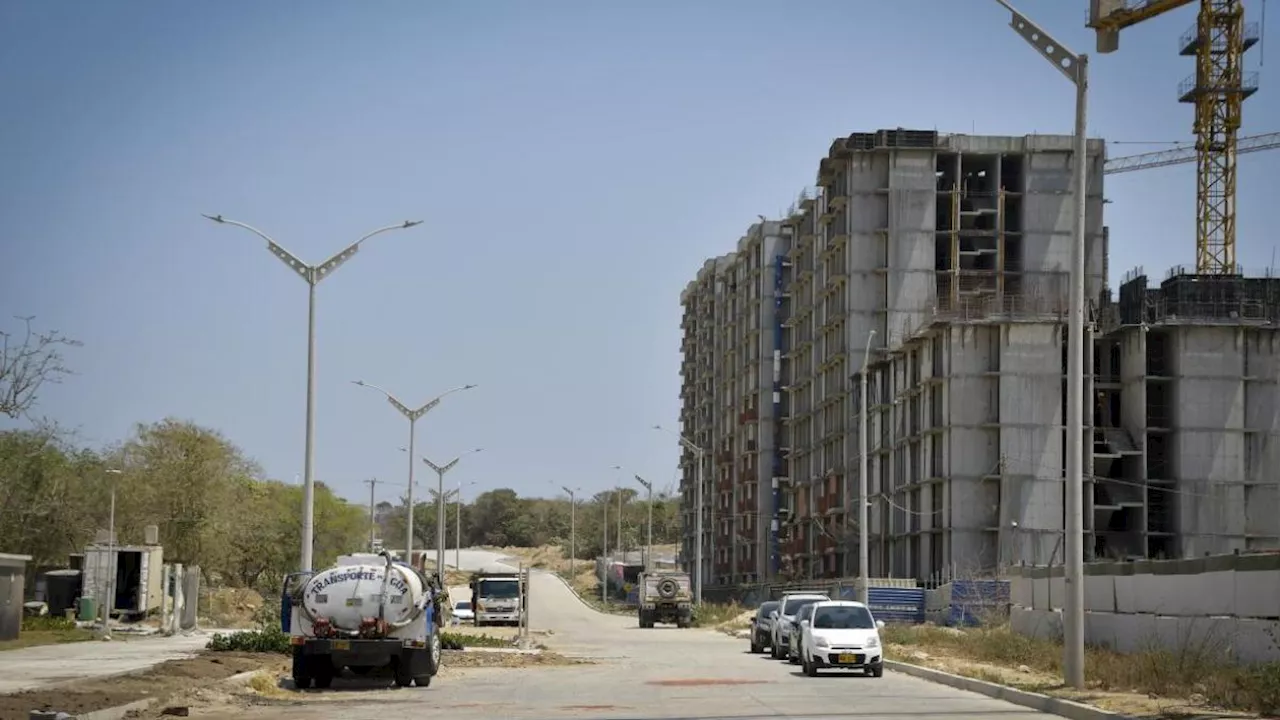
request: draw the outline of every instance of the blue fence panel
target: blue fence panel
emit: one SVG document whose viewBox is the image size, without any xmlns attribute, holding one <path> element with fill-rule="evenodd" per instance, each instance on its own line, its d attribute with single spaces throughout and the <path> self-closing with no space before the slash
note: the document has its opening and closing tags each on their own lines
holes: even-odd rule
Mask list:
<svg viewBox="0 0 1280 720">
<path fill-rule="evenodd" d="M 869 606 L 876 619 L 889 623 L 907 623 L 917 624 L 925 622 L 925 590 L 920 588 L 905 588 L 871 587 L 868 594 Z"/>
<path fill-rule="evenodd" d="M 1010 602 L 1010 586 L 1008 581 L 994 580 L 974 580 L 972 581 L 954 581 L 951 585 L 951 601 L 946 620 L 947 624 L 953 626 L 974 626 L 990 619 L 993 614 L 1004 614 Z"/>
</svg>

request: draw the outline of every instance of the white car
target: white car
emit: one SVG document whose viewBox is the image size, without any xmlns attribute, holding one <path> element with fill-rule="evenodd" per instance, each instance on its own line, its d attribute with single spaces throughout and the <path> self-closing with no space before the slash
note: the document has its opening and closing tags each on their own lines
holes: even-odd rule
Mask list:
<svg viewBox="0 0 1280 720">
<path fill-rule="evenodd" d="M 790 635 L 787 644 L 787 660 L 793 665 L 801 663 L 802 656 L 801 651 L 803 647 L 803 629 L 805 622 L 811 618 L 816 603 L 810 603 L 800 609 L 791 625 Z"/>
<path fill-rule="evenodd" d="M 807 676 L 817 676 L 819 669 L 861 669 L 868 675 L 879 678 L 883 673 L 883 654 L 879 631 L 885 623 L 875 620 L 867 605 L 852 601 L 823 601 L 814 604 L 808 617 L 801 625 L 801 637 L 799 650 L 804 671 Z"/>
<path fill-rule="evenodd" d="M 789 640 L 796 614 L 806 605 L 819 601 L 831 600 L 828 595 L 820 593 L 789 593 L 783 595 L 780 600 L 772 628 L 772 634 L 770 651 L 773 659 L 780 660 L 787 656 Z"/>
<path fill-rule="evenodd" d="M 470 602 L 471 601 L 461 600 L 454 603 L 452 610 L 452 623 L 455 624 L 469 623 L 474 621 L 474 612 Z"/>
</svg>

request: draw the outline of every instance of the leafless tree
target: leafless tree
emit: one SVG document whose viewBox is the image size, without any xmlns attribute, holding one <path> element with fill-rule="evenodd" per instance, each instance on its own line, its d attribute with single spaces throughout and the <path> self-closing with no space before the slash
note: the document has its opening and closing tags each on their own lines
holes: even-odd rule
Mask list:
<svg viewBox="0 0 1280 720">
<path fill-rule="evenodd" d="M 16 318 L 24 323 L 22 333 L 0 332 L 0 414 L 15 419 L 24 415 L 36 403 L 40 389 L 45 383 L 57 383 L 72 372 L 63 364 L 62 349 L 79 346 L 80 342 L 66 337 L 57 331 L 39 332 L 33 329 L 32 323 L 34 316 Z"/>
</svg>

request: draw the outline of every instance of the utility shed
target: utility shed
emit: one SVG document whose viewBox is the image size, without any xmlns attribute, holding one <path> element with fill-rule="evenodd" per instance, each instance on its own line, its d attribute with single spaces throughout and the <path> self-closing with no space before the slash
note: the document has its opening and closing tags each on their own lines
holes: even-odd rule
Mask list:
<svg viewBox="0 0 1280 720">
<path fill-rule="evenodd" d="M 26 564 L 32 560 L 32 556 L 0 553 L 0 641 L 4 641 L 17 639 L 21 628 L 24 594 L 24 579 Z"/>
</svg>

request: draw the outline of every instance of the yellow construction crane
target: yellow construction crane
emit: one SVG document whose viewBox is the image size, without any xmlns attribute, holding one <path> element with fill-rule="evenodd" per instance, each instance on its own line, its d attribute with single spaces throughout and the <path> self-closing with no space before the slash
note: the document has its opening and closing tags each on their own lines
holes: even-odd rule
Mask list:
<svg viewBox="0 0 1280 720">
<path fill-rule="evenodd" d="M 1236 162 L 1239 151 L 1237 138 L 1243 101 L 1257 90 L 1257 72 L 1244 73 L 1243 54 L 1259 40 L 1257 23 L 1245 24 L 1242 0 L 1201 0 L 1196 26 L 1179 40 L 1180 55 L 1196 57 L 1196 73 L 1179 85 L 1179 100 L 1195 105 L 1194 131 L 1196 136 L 1197 190 L 1196 266 L 1199 274 L 1236 274 Z M 1111 53 L 1119 48 L 1119 31 L 1197 0 L 1091 0 L 1088 26 L 1096 31 L 1098 53 Z"/>
</svg>

